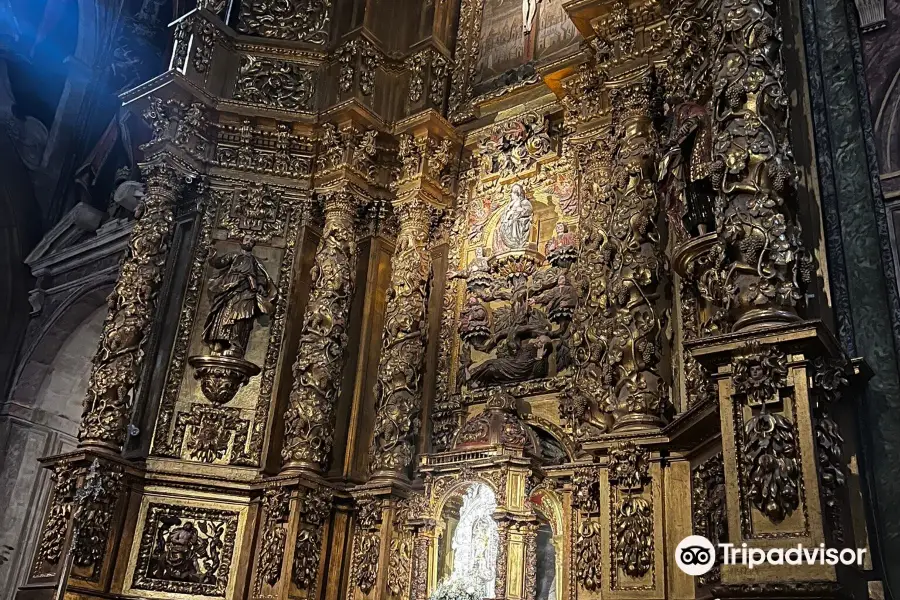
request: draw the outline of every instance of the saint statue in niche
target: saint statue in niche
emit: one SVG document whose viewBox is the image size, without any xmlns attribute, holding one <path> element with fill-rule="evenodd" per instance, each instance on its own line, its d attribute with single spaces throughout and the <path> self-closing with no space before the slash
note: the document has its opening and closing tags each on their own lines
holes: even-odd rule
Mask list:
<svg viewBox="0 0 900 600">
<path fill-rule="evenodd" d="M 254 242 L 252 238 L 244 237 L 239 250 L 220 256 L 213 253 L 207 262 L 218 271 L 210 280 L 208 288 L 211 304 L 204 328 L 203 339 L 215 354 L 243 358 L 254 321 L 259 316 L 273 313 L 277 288 L 262 264 L 252 253 Z"/>
<path fill-rule="evenodd" d="M 534 213 L 532 203 L 527 199 L 522 184 L 514 184 L 511 191 L 511 199 L 502 212 L 493 237 L 493 250 L 495 255 L 509 251 L 525 249 L 529 241 L 532 228 L 532 221 Z"/>
<path fill-rule="evenodd" d="M 453 557 L 452 572 L 440 582 L 429 600 L 480 600 L 494 597 L 498 551 L 500 542 L 498 528 L 493 514 L 497 507 L 496 497 L 489 487 L 480 483 L 475 483 L 467 490 L 460 509 L 459 520 L 454 532 L 452 541 Z"/>
</svg>

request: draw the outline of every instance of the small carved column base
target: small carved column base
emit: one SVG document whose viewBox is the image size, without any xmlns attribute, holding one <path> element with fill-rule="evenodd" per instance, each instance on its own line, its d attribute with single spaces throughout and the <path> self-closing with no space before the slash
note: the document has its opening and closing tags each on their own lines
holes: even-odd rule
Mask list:
<svg viewBox="0 0 900 600">
<path fill-rule="evenodd" d="M 262 499 L 258 549 L 254 559 L 251 598 L 319 598 L 321 593 L 317 586 L 327 570 L 323 560 L 326 555 L 323 549 L 327 548 L 334 498 L 332 490 L 321 481 L 309 478 L 304 478 L 297 480 L 284 480 L 275 482 L 265 491 Z"/>
<path fill-rule="evenodd" d="M 727 541 L 740 552 L 743 543 L 750 549 L 795 548 L 801 543 L 805 548 L 866 548 L 866 540 L 853 539 L 852 528 L 844 526 L 849 499 L 844 485 L 847 462 L 839 429 L 827 412 L 860 369 L 844 359 L 834 338 L 820 322 L 810 321 L 796 324 L 718 336 L 689 342 L 685 344 L 696 360 L 710 372 L 717 385 L 722 437 L 722 461 L 727 517 Z M 734 597 L 759 597 L 771 593 L 780 597 L 803 596 L 815 591 L 818 597 L 833 597 L 837 584 L 851 587 L 861 582 L 849 580 L 863 568 L 849 569 L 822 564 L 780 565 L 763 564 L 750 569 L 744 565 L 724 563 L 721 567 L 721 589 L 713 594 Z M 785 580 L 786 571 L 792 583 L 770 583 Z"/>
<path fill-rule="evenodd" d="M 47 459 L 44 464 L 53 472 L 53 489 L 26 585 L 28 597 L 54 597 L 58 590 L 85 595 L 104 592 L 110 584 L 117 556 L 117 547 L 124 522 L 126 468 L 122 462 L 109 458 L 106 454 L 86 450 Z"/>
<path fill-rule="evenodd" d="M 355 508 L 353 518 L 349 600 L 424 600 L 430 572 L 429 542 L 432 538 L 433 522 L 422 518 L 425 511 L 422 495 L 402 486 L 366 486 L 353 495 Z M 415 554 L 424 550 L 424 556 Z"/>
</svg>

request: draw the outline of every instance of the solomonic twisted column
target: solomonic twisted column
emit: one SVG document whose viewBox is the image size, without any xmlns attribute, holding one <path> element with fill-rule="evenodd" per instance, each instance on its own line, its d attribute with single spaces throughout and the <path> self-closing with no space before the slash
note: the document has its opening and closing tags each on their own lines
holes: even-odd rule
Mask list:
<svg viewBox="0 0 900 600">
<path fill-rule="evenodd" d="M 119 451 L 124 443 L 130 403 L 130 396 L 139 377 L 144 354 L 143 347 L 148 337 L 156 312 L 158 297 L 174 229 L 173 209 L 185 183 L 183 175 L 164 161 L 141 165 L 146 187 L 144 201 L 135 213 L 137 217 L 117 282 L 108 300 L 109 311 L 105 321 L 100 344 L 94 359 L 80 427 L 79 440 L 82 447 L 94 446 Z"/>
<path fill-rule="evenodd" d="M 419 429 L 422 392 L 421 386 L 426 344 L 426 286 L 431 267 L 431 255 L 427 248 L 430 226 L 430 207 L 418 198 L 397 207 L 400 224 L 397 243 L 392 260 L 392 273 L 376 388 L 376 419 L 371 451 L 371 471 L 374 477 L 403 477 L 413 457 L 415 436 Z"/>
<path fill-rule="evenodd" d="M 336 192 L 325 196 L 325 220 L 322 238 L 316 253 L 312 276 L 312 289 L 304 320 L 297 359 L 293 367 L 293 385 L 285 418 L 285 436 L 282 454 L 286 469 L 294 468 L 320 472 L 326 467 L 332 450 L 335 425 L 335 406 L 338 398 L 347 342 L 347 329 L 354 284 L 357 256 L 355 224 L 357 212 L 357 201 L 349 192 Z"/>
<path fill-rule="evenodd" d="M 651 429 L 660 425 L 667 386 L 660 375 L 663 323 L 663 313 L 657 305 L 665 269 L 660 239 L 656 225 L 661 211 L 655 187 L 658 137 L 653 125 L 655 82 L 651 72 L 647 72 L 635 79 L 610 83 L 614 112 L 615 145 L 601 143 L 590 158 L 592 165 L 586 177 L 586 206 L 590 207 L 585 224 L 585 236 L 576 273 L 583 301 L 576 314 L 575 354 L 576 390 L 565 408 L 581 438 L 596 435 L 609 429 L 626 430 Z"/>
<path fill-rule="evenodd" d="M 720 296 L 728 299 L 730 304 L 721 308 L 727 312 L 734 330 L 763 326 L 773 323 L 797 320 L 796 306 L 801 300 L 800 282 L 811 275 L 811 260 L 802 245 L 800 230 L 792 211 L 797 175 L 790 148 L 789 98 L 784 86 L 784 63 L 781 52 L 782 37 L 778 19 L 778 2 L 749 0 L 740 4 L 729 1 L 720 2 L 715 18 L 722 38 L 713 57 L 716 68 L 712 101 L 714 150 L 711 180 L 721 202 L 716 215 L 719 239 L 724 245 L 724 259 L 717 269 L 724 292 Z"/>
</svg>

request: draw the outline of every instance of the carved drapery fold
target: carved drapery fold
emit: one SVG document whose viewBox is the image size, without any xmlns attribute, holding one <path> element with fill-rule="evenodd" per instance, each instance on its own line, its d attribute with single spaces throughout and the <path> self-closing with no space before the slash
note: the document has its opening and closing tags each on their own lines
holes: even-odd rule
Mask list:
<svg viewBox="0 0 900 600">
<path fill-rule="evenodd" d="M 326 468 L 332 449 L 335 424 L 335 405 L 340 392 L 340 385 L 347 341 L 347 327 L 354 286 L 357 256 L 355 225 L 358 204 L 351 193 L 340 191 L 325 195 L 325 222 L 312 273 L 312 288 L 303 324 L 297 358 L 293 366 L 293 384 L 285 420 L 285 435 L 282 456 L 285 466 L 319 470 Z"/>
<path fill-rule="evenodd" d="M 107 301 L 109 310 L 104 326 L 98 350 L 94 357 L 87 395 L 84 401 L 79 437 L 82 446 L 96 446 L 119 450 L 124 443 L 133 390 L 139 378 L 144 355 L 144 349 L 154 318 L 174 228 L 174 207 L 184 186 L 185 178 L 174 168 L 162 161 L 141 165 L 146 187 L 145 199 L 136 212 L 137 217 L 117 282 Z"/>
<path fill-rule="evenodd" d="M 376 419 L 371 451 L 371 472 L 376 475 L 386 474 L 403 476 L 413 457 L 415 437 L 419 429 L 422 394 L 421 384 L 424 366 L 427 327 L 426 318 L 426 287 L 431 268 L 431 254 L 427 247 L 431 222 L 431 209 L 427 204 L 416 199 L 397 207 L 400 225 L 392 263 L 391 287 L 388 292 L 387 307 L 376 389 Z"/>
</svg>

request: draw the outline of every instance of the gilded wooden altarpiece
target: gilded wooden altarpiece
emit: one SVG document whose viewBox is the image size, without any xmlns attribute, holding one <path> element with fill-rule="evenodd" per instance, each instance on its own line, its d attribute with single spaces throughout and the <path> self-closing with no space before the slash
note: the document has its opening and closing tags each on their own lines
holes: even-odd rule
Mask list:
<svg viewBox="0 0 900 600">
<path fill-rule="evenodd" d="M 63 593 L 70 598 L 189 598 L 309 600 L 479 600 L 460 586 L 467 563 L 486 570 L 484 594 L 502 600 L 857 597 L 867 573 L 797 566 L 773 585 L 778 572 L 722 566 L 693 579 L 675 567 L 674 548 L 688 534 L 764 548 L 793 543 L 865 546 L 861 501 L 846 485 L 856 451 L 845 406 L 867 367 L 844 356 L 823 319 L 804 304 L 809 283 L 828 266 L 812 259 L 802 229 L 820 231 L 798 208 L 798 193 L 816 194 L 815 182 L 800 179 L 791 144 L 791 103 L 804 93 L 785 77 L 784 0 L 578 0 L 457 0 L 402 2 L 307 0 L 242 0 L 226 11 L 225 2 L 204 2 L 172 24 L 173 49 L 169 71 L 123 95 L 126 108 L 142 116 L 148 127 L 142 169 L 146 191 L 94 363 L 78 452 L 47 459 L 55 484 L 24 599 Z M 154 417 L 137 427 L 127 421 L 141 380 Z M 167 340 L 161 356 L 144 356 L 151 336 Z M 120 452 L 131 437 L 145 450 L 139 456 Z M 480 554 L 458 544 L 478 533 Z"/>
</svg>

